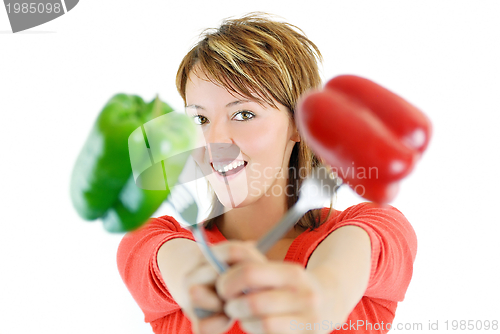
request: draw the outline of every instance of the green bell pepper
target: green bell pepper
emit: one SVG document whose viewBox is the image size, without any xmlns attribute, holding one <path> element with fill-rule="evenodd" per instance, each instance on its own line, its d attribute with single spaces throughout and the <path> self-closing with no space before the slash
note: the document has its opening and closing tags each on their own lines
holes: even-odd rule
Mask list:
<svg viewBox="0 0 500 334">
<path fill-rule="evenodd" d="M 101 218 L 104 228 L 110 232 L 125 232 L 137 229 L 155 212 L 170 192 L 169 185 L 174 184 L 184 166 L 188 154 L 180 154 L 191 150 L 195 141 L 195 131 L 193 122 L 185 115 L 172 112 L 172 108 L 157 98 L 146 104 L 141 97 L 135 95 L 117 94 L 108 102 L 99 115 L 78 157 L 72 173 L 70 191 L 73 204 L 77 212 L 83 219 L 90 220 Z M 163 151 L 158 153 L 160 147 Z"/>
</svg>

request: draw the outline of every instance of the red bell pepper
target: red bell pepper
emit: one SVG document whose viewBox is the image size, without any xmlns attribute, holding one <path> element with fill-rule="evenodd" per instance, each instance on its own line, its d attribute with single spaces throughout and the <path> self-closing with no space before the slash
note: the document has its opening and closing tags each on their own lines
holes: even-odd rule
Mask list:
<svg viewBox="0 0 500 334">
<path fill-rule="evenodd" d="M 313 151 L 329 165 L 349 186 L 366 199 L 379 203 L 389 203 L 397 194 L 399 181 L 411 172 L 416 162 L 427 147 L 431 133 L 431 123 L 422 112 L 402 98 L 368 79 L 350 75 L 344 75 L 331 79 L 322 90 L 309 92 L 300 99 L 296 112 L 297 125 L 302 136 Z"/>
</svg>

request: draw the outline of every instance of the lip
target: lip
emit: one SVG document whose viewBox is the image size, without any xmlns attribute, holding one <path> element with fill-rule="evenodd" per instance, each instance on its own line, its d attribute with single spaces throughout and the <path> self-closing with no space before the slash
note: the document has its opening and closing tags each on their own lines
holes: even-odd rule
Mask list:
<svg viewBox="0 0 500 334">
<path fill-rule="evenodd" d="M 243 160 L 235 160 L 233 161 L 225 161 L 227 162 L 226 164 L 236 161 L 239 162 L 239 161 L 243 161 L 244 163 L 244 167 L 235 174 L 228 175 L 226 176 L 222 176 L 219 172 L 215 170 L 212 162 L 211 161 L 210 165 L 214 173 L 218 180 L 224 183 L 227 181 L 229 181 L 237 177 L 242 174 L 243 170 L 244 172 L 248 164 L 248 162 Z M 225 163 L 222 161 L 216 161 L 216 163 Z"/>
</svg>

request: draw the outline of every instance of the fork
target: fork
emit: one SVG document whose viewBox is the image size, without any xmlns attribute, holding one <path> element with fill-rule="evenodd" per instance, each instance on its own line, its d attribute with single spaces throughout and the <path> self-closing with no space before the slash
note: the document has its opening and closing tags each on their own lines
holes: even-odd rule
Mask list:
<svg viewBox="0 0 500 334">
<path fill-rule="evenodd" d="M 328 172 L 325 166 L 321 165 L 314 168 L 311 174 L 303 182 L 299 191 L 299 197 L 297 202 L 290 208 L 282 219 L 275 226 L 275 227 L 259 240 L 256 246 L 261 253 L 266 254 L 272 246 L 286 234 L 305 213 L 312 209 L 320 208 L 325 201 L 332 198 L 338 188 L 343 184 L 340 178 L 333 176 L 333 173 Z M 323 191 L 325 187 L 327 191 Z"/>
<path fill-rule="evenodd" d="M 194 198 L 190 191 L 181 183 L 176 185 L 167 200 L 172 206 L 189 225 L 188 229 L 192 232 L 196 241 L 205 257 L 218 273 L 220 274 L 226 271 L 228 267 L 226 264 L 218 260 L 211 250 L 206 240 L 205 231 L 203 225 L 197 223 L 198 207 Z M 194 308 L 194 311 L 197 317 L 201 319 L 216 314 L 216 312 L 199 308 Z"/>
<path fill-rule="evenodd" d="M 211 250 L 206 240 L 205 230 L 204 229 L 203 224 L 198 224 L 197 220 L 198 212 L 198 206 L 191 192 L 182 184 L 177 184 L 167 200 L 180 215 L 189 225 L 188 229 L 193 233 L 195 239 L 199 245 L 202 252 L 209 262 L 219 274 L 225 272 L 228 268 L 227 264 L 222 262 L 217 259 Z"/>
</svg>

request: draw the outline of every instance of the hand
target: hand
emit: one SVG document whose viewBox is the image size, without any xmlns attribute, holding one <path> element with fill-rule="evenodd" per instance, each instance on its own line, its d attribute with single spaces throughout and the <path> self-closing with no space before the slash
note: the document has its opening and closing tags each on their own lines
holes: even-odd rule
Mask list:
<svg viewBox="0 0 500 334">
<path fill-rule="evenodd" d="M 223 307 L 224 303 L 218 296 L 215 291 L 215 282 L 218 274 L 207 261 L 195 242 L 187 239 L 177 238 L 167 242 L 159 249 L 157 261 L 164 280 L 175 301 L 179 304 L 187 318 L 192 322 L 192 330 L 196 333 L 205 334 L 203 333 L 214 334 L 226 332 L 234 322 L 223 313 Z M 195 313 L 195 307 L 209 311 L 216 311 L 215 315 L 200 320 Z"/>
<path fill-rule="evenodd" d="M 192 323 L 192 328 L 195 333 L 204 334 L 211 334 L 224 333 L 233 325 L 234 321 L 227 316 L 224 312 L 224 302 L 217 294 L 215 288 L 215 284 L 218 274 L 210 264 L 203 258 L 199 265 L 189 272 L 186 278 L 186 287 L 191 306 L 184 311 Z M 195 308 L 215 312 L 214 315 L 201 319 L 196 316 Z"/>
<path fill-rule="evenodd" d="M 255 247 L 253 242 L 238 242 L 232 241 L 213 247 L 214 251 L 219 258 L 231 265 L 229 270 L 216 279 L 216 291 L 220 298 L 225 301 L 224 308 L 225 313 L 229 318 L 238 319 L 243 330 L 249 333 L 295 333 L 297 328 L 293 329 L 292 324 L 303 323 L 320 323 L 324 320 L 328 320 L 332 308 L 315 276 L 307 271 L 298 264 L 268 261 Z M 311 333 L 328 333 L 333 329 L 320 328 Z"/>
</svg>

